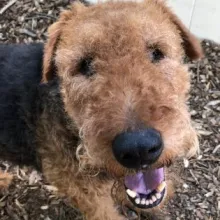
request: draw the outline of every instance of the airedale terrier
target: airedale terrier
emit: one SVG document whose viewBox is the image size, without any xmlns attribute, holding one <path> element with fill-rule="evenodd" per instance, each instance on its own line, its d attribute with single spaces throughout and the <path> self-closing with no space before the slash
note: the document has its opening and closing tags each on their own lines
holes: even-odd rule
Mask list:
<svg viewBox="0 0 220 220">
<path fill-rule="evenodd" d="M 74 206 L 78 207 L 88 220 L 117 220 L 126 218 L 117 211 L 117 204 L 129 206 L 137 212 L 154 210 L 162 205 L 169 190 L 167 167 L 179 157 L 189 157 L 195 154 L 198 147 L 197 135 L 191 124 L 190 116 L 186 103 L 190 83 L 188 70 L 183 61 L 185 55 L 192 59 L 200 58 L 202 54 L 200 43 L 161 0 L 146 0 L 140 3 L 132 2 L 106 2 L 87 7 L 80 3 L 74 3 L 71 10 L 64 11 L 57 22 L 50 26 L 48 40 L 43 50 L 43 46 L 39 44 L 29 45 L 12 45 L 0 47 L 0 154 L 2 158 L 23 164 L 33 164 L 41 170 L 48 181 L 56 186 L 62 195 L 67 195 Z"/>
</svg>

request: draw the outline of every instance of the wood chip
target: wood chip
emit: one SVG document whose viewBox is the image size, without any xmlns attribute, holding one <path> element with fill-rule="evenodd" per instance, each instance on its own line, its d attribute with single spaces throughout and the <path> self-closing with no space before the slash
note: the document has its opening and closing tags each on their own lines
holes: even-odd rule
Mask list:
<svg viewBox="0 0 220 220">
<path fill-rule="evenodd" d="M 16 4 L 14 3 L 18 0 L 12 0 L 8 2 L 0 11 L 0 15 L 1 15 L 14 4 Z"/>
</svg>

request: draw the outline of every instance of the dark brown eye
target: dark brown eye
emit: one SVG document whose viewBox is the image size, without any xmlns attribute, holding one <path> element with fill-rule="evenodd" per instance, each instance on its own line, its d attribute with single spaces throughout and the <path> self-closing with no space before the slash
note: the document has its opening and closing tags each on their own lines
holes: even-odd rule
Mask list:
<svg viewBox="0 0 220 220">
<path fill-rule="evenodd" d="M 157 63 L 161 61 L 161 60 L 165 58 L 165 55 L 164 54 L 160 49 L 156 48 L 152 48 L 150 51 L 150 56 L 152 64 L 153 63 Z"/>
<path fill-rule="evenodd" d="M 92 65 L 93 59 L 92 57 L 86 57 L 82 59 L 81 59 L 78 65 L 78 72 L 85 76 L 89 77 L 93 75 L 94 74 L 94 70 Z"/>
</svg>

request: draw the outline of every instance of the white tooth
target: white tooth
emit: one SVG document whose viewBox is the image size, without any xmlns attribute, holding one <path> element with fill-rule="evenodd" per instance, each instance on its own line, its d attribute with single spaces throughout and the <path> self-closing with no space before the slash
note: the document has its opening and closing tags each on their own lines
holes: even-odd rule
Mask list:
<svg viewBox="0 0 220 220">
<path fill-rule="evenodd" d="M 141 204 L 144 205 L 145 205 L 146 200 L 144 198 L 141 200 Z"/>
<path fill-rule="evenodd" d="M 135 201 L 136 204 L 140 204 L 140 198 L 136 198 Z"/>
<path fill-rule="evenodd" d="M 164 181 L 159 185 L 157 186 L 156 191 L 160 193 L 161 192 L 165 189 L 166 185 L 166 182 Z"/>
<path fill-rule="evenodd" d="M 158 199 L 154 196 L 151 197 L 153 198 L 151 198 L 153 202 L 154 202 Z"/>
<path fill-rule="evenodd" d="M 132 198 L 135 198 L 137 195 L 137 193 L 129 189 L 126 190 L 126 191 L 128 195 Z"/>
<path fill-rule="evenodd" d="M 155 195 L 157 199 L 159 199 L 163 196 L 159 193 L 156 193 Z"/>
<path fill-rule="evenodd" d="M 149 205 L 149 200 L 146 200 L 145 204 L 148 205 Z"/>
</svg>

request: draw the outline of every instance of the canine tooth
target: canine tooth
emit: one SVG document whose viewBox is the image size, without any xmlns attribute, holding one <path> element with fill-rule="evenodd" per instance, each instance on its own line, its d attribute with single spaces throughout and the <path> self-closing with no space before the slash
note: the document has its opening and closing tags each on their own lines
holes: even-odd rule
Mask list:
<svg viewBox="0 0 220 220">
<path fill-rule="evenodd" d="M 163 196 L 159 193 L 156 193 L 155 195 L 157 199 L 159 199 Z"/>
<path fill-rule="evenodd" d="M 149 200 L 146 200 L 145 204 L 148 205 L 149 205 Z"/>
<path fill-rule="evenodd" d="M 141 201 L 141 204 L 144 205 L 145 205 L 146 199 L 143 198 Z"/>
<path fill-rule="evenodd" d="M 151 198 L 153 202 L 154 202 L 158 199 L 154 196 L 151 197 L 153 198 Z"/>
<path fill-rule="evenodd" d="M 165 188 L 166 186 L 166 182 L 164 181 L 159 185 L 157 186 L 156 191 L 158 192 L 162 192 Z"/>
<path fill-rule="evenodd" d="M 128 195 L 132 198 L 135 198 L 137 194 L 135 194 L 137 193 L 129 189 L 126 190 L 126 191 Z"/>
<path fill-rule="evenodd" d="M 135 201 L 136 204 L 140 204 L 140 198 L 136 198 Z"/>
</svg>

